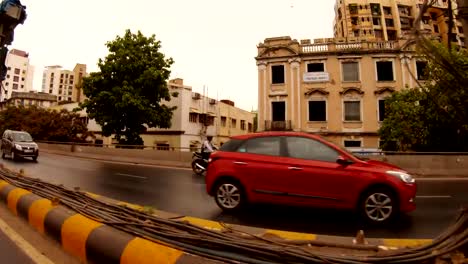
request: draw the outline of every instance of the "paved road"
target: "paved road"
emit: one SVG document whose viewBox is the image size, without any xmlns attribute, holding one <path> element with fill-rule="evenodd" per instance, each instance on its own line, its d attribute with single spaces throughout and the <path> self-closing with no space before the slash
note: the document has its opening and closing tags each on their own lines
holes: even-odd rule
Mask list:
<svg viewBox="0 0 468 264">
<path fill-rule="evenodd" d="M 1 231 L 0 232 L 0 246 L 1 258 L 6 262 L 13 264 L 33 264 L 36 262 L 34 262 L 16 245 Z"/>
<path fill-rule="evenodd" d="M 385 228 L 379 228 L 364 226 L 356 219 L 352 213 L 300 208 L 293 208 L 274 206 L 254 206 L 240 214 L 232 215 L 224 214 L 216 205 L 212 198 L 205 193 L 204 181 L 202 177 L 194 176 L 190 170 L 164 167 L 140 166 L 136 165 L 112 163 L 47 154 L 42 154 L 37 164 L 31 161 L 18 162 L 4 161 L 8 168 L 25 169 L 27 175 L 56 183 L 60 183 L 72 188 L 78 186 L 85 190 L 107 196 L 116 199 L 147 206 L 184 215 L 192 216 L 229 223 L 301 232 L 307 232 L 320 234 L 354 236 L 357 230 L 363 228 L 369 237 L 412 238 L 432 238 L 436 236 L 452 223 L 458 210 L 464 205 L 468 205 L 468 179 L 442 180 L 420 180 L 418 185 L 417 210 L 404 217 L 394 224 Z"/>
</svg>

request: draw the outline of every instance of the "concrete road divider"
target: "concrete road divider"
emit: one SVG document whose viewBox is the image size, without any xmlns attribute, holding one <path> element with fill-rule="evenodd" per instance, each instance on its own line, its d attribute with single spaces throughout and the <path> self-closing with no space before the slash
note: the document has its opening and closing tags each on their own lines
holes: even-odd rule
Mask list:
<svg viewBox="0 0 468 264">
<path fill-rule="evenodd" d="M 18 188 L 0 179 L 0 198 L 7 206 L 12 213 L 24 219 L 39 232 L 52 238 L 62 245 L 63 250 L 77 257 L 85 263 L 115 263 L 128 264 L 133 263 L 137 264 L 172 263 L 220 263 L 188 254 L 176 249 L 125 233 L 93 220 L 59 205 L 54 205 L 53 201 L 38 196 L 25 189 Z"/>
</svg>

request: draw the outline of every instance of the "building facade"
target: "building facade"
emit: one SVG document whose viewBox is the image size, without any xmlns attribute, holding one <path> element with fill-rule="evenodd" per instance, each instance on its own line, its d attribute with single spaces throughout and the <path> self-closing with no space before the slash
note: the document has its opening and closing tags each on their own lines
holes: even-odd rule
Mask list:
<svg viewBox="0 0 468 264">
<path fill-rule="evenodd" d="M 334 34 L 335 38 L 340 38 L 344 42 L 355 42 L 363 39 L 379 41 L 395 41 L 406 38 L 410 35 L 416 19 L 421 12 L 420 8 L 425 0 L 337 0 L 335 6 Z M 420 24 L 418 25 L 419 29 L 431 36 L 440 39 L 443 43 L 447 43 L 449 37 L 448 33 L 449 1 L 451 1 L 452 5 L 454 24 L 450 38 L 453 46 L 464 46 L 465 41 L 465 35 L 462 23 L 458 16 L 457 1 L 454 0 L 437 0 L 433 6 L 429 8 L 423 16 Z"/>
<path fill-rule="evenodd" d="M 167 129 L 157 128 L 148 128 L 146 132 L 141 135 L 145 146 L 151 146 L 158 150 L 170 150 L 193 151 L 200 149 L 202 141 L 209 135 L 213 136 L 213 143 L 219 146 L 228 140 L 230 136 L 254 132 L 253 121 L 255 114 L 235 107 L 233 102 L 226 100 L 219 101 L 215 99 L 204 96 L 202 94 L 193 92 L 191 87 L 183 84 L 183 79 L 175 79 L 168 82 L 168 87 L 171 94 L 177 93 L 176 97 L 173 96 L 170 101 L 162 101 L 161 103 L 170 107 L 176 107 L 171 120 L 171 127 Z M 95 141 L 104 144 L 109 145 L 118 143 L 111 137 L 103 137 L 101 133 L 101 127 L 92 119 L 86 119 L 88 130 L 93 132 L 96 136 Z M 70 103 L 56 106 L 52 108 L 57 110 L 66 109 L 70 111 L 78 107 L 78 103 Z M 80 110 L 80 114 L 84 119 L 87 115 L 85 110 Z"/>
<path fill-rule="evenodd" d="M 5 64 L 7 67 L 7 72 L 6 79 L 2 83 L 2 88 L 0 94 L 0 102 L 7 100 L 11 97 L 13 92 L 28 92 L 33 90 L 33 86 L 34 66 L 30 65 L 29 54 L 24 51 L 13 49 L 8 53 Z"/>
<path fill-rule="evenodd" d="M 42 92 L 51 94 L 56 95 L 59 102 L 82 102 L 85 98 L 83 92 L 81 88 L 83 76 L 84 77 L 87 75 L 86 70 L 86 65 L 82 64 L 77 64 L 73 70 L 67 70 L 63 69 L 60 65 L 49 66 L 45 67 L 43 73 L 42 88 Z"/>
<path fill-rule="evenodd" d="M 26 106 L 24 107 L 32 106 L 36 106 L 45 108 L 49 108 L 55 105 L 57 101 L 57 96 L 45 93 L 32 91 L 28 92 L 15 92 L 17 91 L 11 93 L 11 97 L 0 103 L 0 110 L 4 110 L 9 106 Z"/>
<path fill-rule="evenodd" d="M 362 41 L 358 43 L 346 43 L 335 41 L 313 43 L 309 40 L 296 41 L 287 36 L 277 38 L 269 38 L 259 45 L 257 58 L 259 86 L 259 109 L 258 114 L 259 130 L 289 130 L 309 132 L 323 135 L 338 144 L 348 148 L 357 148 L 378 149 L 380 144 L 377 132 L 385 116 L 385 100 L 392 92 L 407 88 L 417 87 L 414 75 L 420 82 L 424 81 L 424 68 L 427 63 L 410 50 L 402 51 L 401 47 L 404 41 Z"/>
</svg>

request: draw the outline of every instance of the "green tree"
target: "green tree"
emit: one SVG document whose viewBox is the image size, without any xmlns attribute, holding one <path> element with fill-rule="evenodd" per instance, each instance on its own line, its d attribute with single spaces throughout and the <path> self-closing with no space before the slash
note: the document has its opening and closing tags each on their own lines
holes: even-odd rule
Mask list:
<svg viewBox="0 0 468 264">
<path fill-rule="evenodd" d="M 143 145 L 140 135 L 149 127 L 169 128 L 171 124 L 172 113 L 175 108 L 168 107 L 160 102 L 164 100 L 169 101 L 171 97 L 167 84 L 170 73 L 170 66 L 174 63 L 171 58 L 166 59 L 164 54 L 160 52 L 161 44 L 154 36 L 145 37 L 139 30 L 135 35 L 128 29 L 123 37 L 117 36 L 115 40 L 106 43 L 109 53 L 104 60 L 99 59 L 98 66 L 101 71 L 92 73 L 83 80 L 83 90 L 88 99 L 80 105 L 87 111 L 89 118 L 95 119 L 102 128 L 103 136 L 111 136 L 113 133 L 120 144 L 135 145 Z"/>
<path fill-rule="evenodd" d="M 88 132 L 87 127 L 78 113 L 70 112 L 66 110 L 57 111 L 45 109 L 33 106 L 27 107 L 20 106 L 18 107 L 11 106 L 0 112 L 0 130 L 2 134 L 5 129 L 16 130 L 21 130 L 29 132 L 35 140 L 70 142 L 84 142 L 88 136 L 92 136 L 92 133 Z"/>
<path fill-rule="evenodd" d="M 432 42 L 428 40 L 422 40 L 419 44 L 419 50 L 428 62 L 426 69 L 427 80 L 417 88 L 394 93 L 386 103 L 386 111 L 387 115 L 379 132 L 383 143 L 383 150 L 392 150 L 392 143 L 396 142 L 397 150 L 434 151 L 468 151 L 468 54 L 466 50 L 451 50 L 439 43 Z"/>
</svg>

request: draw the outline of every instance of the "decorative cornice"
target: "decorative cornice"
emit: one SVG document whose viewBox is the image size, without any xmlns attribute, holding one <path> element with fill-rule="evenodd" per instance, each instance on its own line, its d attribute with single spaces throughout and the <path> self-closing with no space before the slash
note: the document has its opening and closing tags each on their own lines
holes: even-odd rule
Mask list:
<svg viewBox="0 0 468 264">
<path fill-rule="evenodd" d="M 305 93 L 306 96 L 309 96 L 316 93 L 323 95 L 329 95 L 329 92 L 327 91 L 323 88 L 312 88 L 310 89 L 306 92 Z"/>
<path fill-rule="evenodd" d="M 290 52 L 292 56 L 293 55 L 299 55 L 299 53 L 287 45 L 278 45 L 274 46 L 264 46 L 265 50 L 262 51 L 258 56 L 259 59 L 269 52 L 275 52 L 279 50 L 284 49 Z"/>
<path fill-rule="evenodd" d="M 382 87 L 380 88 L 379 88 L 375 91 L 373 92 L 377 95 L 380 95 L 386 92 L 392 93 L 396 91 L 395 90 L 393 87 Z"/>
<path fill-rule="evenodd" d="M 349 88 L 344 88 L 342 92 L 341 90 L 340 93 L 341 95 L 345 95 L 352 92 L 355 92 L 361 95 L 364 94 L 364 90 L 363 92 L 360 88 L 354 87 L 347 87 Z"/>
</svg>

